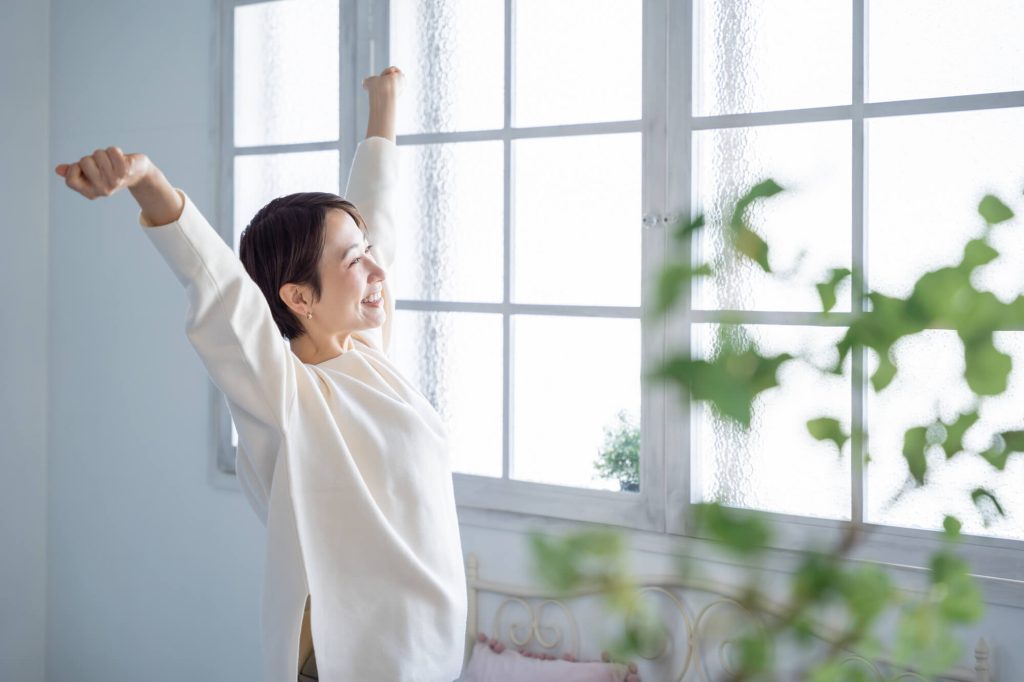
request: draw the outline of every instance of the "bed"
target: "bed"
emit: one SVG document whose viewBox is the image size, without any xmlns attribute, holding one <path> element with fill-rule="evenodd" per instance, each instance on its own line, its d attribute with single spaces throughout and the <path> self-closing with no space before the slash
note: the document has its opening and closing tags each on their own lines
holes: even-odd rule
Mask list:
<svg viewBox="0 0 1024 682">
<path fill-rule="evenodd" d="M 602 618 L 601 594 L 595 589 L 582 589 L 560 599 L 532 587 L 494 582 L 481 577 L 478 556 L 469 553 L 466 558 L 469 610 L 467 628 L 466 666 L 461 680 L 479 680 L 479 662 L 483 646 L 478 638 L 497 641 L 521 661 L 520 651 L 534 658 L 571 659 L 599 663 L 602 656 L 601 643 L 615 633 L 608 617 Z M 630 668 L 644 682 L 712 682 L 722 678 L 722 672 L 730 670 L 729 623 L 758 618 L 743 609 L 728 585 L 693 581 L 683 583 L 679 576 L 639 576 L 634 579 L 643 600 L 655 609 L 665 635 L 658 650 L 643 653 Z M 887 682 L 935 679 L 950 682 L 997 682 L 990 670 L 990 652 L 984 639 L 979 639 L 974 647 L 974 669 L 956 668 L 937 678 L 926 678 L 912 670 L 899 668 L 880 658 L 868 659 L 850 652 L 841 656 L 844 665 L 860 667 L 868 679 Z M 822 648 L 835 641 L 828 632 L 814 633 Z M 520 677 L 491 674 L 487 682 L 499 682 Z M 784 655 L 811 657 L 815 652 L 795 649 Z M 470 664 L 471 655 L 478 659 Z"/>
</svg>

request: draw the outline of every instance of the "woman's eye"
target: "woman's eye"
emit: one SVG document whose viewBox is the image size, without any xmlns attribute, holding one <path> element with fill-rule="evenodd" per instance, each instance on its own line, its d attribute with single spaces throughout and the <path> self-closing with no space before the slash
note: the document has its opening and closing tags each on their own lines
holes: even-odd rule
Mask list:
<svg viewBox="0 0 1024 682">
<path fill-rule="evenodd" d="M 349 267 L 351 267 L 355 264 L 359 262 L 361 259 L 361 257 L 357 257 L 350 263 Z M 368 245 L 364 253 L 370 251 L 373 247 L 372 243 L 371 245 Z"/>
</svg>

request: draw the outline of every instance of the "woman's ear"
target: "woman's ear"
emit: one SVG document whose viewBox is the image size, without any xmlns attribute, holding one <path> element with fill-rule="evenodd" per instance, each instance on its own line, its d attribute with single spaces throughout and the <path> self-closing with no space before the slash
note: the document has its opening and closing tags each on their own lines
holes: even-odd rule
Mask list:
<svg viewBox="0 0 1024 682">
<path fill-rule="evenodd" d="M 292 283 L 285 283 L 279 290 L 279 295 L 281 299 L 289 309 L 298 316 L 304 317 L 310 306 L 311 300 L 311 292 L 306 287 Z"/>
</svg>

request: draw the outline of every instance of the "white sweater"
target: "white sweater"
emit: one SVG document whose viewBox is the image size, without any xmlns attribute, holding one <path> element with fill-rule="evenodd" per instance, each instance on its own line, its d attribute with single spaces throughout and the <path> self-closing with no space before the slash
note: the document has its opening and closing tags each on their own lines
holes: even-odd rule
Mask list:
<svg viewBox="0 0 1024 682">
<path fill-rule="evenodd" d="M 140 216 L 139 223 L 186 289 L 190 303 L 185 330 L 215 384 L 225 393 L 239 436 L 237 474 L 244 495 L 267 528 L 261 622 L 265 682 L 295 682 L 299 668 L 299 635 L 307 594 L 311 600 L 310 623 L 319 679 L 325 682 L 450 682 L 460 675 L 466 638 L 467 592 L 445 427 L 433 406 L 401 375 L 386 353 L 395 305 L 386 279 L 383 292 L 387 320 L 382 328 L 353 333 L 347 352 L 317 365 L 307 365 L 296 357 L 274 323 L 267 301 L 236 255 L 182 191 L 186 206 L 176 222 L 152 228 Z M 388 268 L 394 259 L 393 199 L 397 177 L 397 149 L 391 141 L 375 137 L 363 141 L 356 151 L 345 196 L 361 210 L 382 266 Z"/>
</svg>

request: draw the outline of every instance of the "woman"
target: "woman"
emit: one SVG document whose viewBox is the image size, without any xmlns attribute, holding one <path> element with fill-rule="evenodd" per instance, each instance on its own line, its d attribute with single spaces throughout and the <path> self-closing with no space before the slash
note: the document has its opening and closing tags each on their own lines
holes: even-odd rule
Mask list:
<svg viewBox="0 0 1024 682">
<path fill-rule="evenodd" d="M 393 199 L 397 170 L 394 124 L 396 102 L 404 76 L 396 67 L 363 81 L 371 102 L 367 136 L 355 152 L 346 199 L 323 193 L 294 194 L 272 201 L 255 216 L 241 237 L 239 260 L 182 191 L 174 188 L 148 158 L 112 147 L 55 169 L 68 186 L 91 199 L 128 189 L 140 206 L 139 223 L 186 289 L 190 303 L 185 330 L 214 382 L 226 395 L 239 437 L 237 469 L 242 491 L 267 528 L 261 627 L 266 682 L 288 680 L 449 682 L 460 675 L 466 641 L 466 585 L 444 425 L 433 407 L 397 370 L 386 354 L 394 308 L 386 272 L 394 257 Z"/>
</svg>

